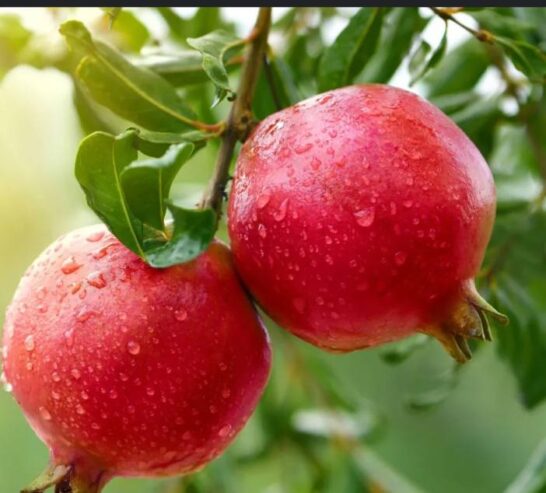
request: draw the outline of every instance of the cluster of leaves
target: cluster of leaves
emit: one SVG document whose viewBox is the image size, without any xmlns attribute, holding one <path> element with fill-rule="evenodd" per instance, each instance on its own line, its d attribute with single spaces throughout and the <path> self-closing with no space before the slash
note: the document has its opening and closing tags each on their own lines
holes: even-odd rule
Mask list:
<svg viewBox="0 0 546 493">
<path fill-rule="evenodd" d="M 259 119 L 318 92 L 358 82 L 387 83 L 404 72 L 426 97 L 448 114 L 472 139 L 492 166 L 498 190 L 498 217 L 479 283 L 499 309 L 511 317 L 511 328 L 497 331 L 499 355 L 509 363 L 519 384 L 522 402 L 529 408 L 546 399 L 545 363 L 546 345 L 546 219 L 545 205 L 546 161 L 546 10 L 529 8 L 435 9 L 365 7 L 354 11 L 333 43 L 324 40 L 327 27 L 347 14 L 335 8 L 289 8 L 272 26 L 272 34 L 283 40 L 278 49 L 270 48 L 256 88 L 252 112 Z M 165 23 L 169 37 L 157 41 L 133 10 L 105 9 L 104 19 L 90 30 L 77 21 L 65 22 L 60 29 L 70 49 L 50 54 L 14 16 L 0 16 L 0 75 L 19 63 L 56 67 L 73 77 L 75 103 L 85 134 L 76 158 L 76 174 L 90 206 L 122 242 L 157 268 L 190 260 L 206 247 L 214 235 L 217 219 L 211 210 L 181 208 L 170 196 L 170 188 L 180 167 L 205 145 L 215 145 L 231 99 L 237 96 L 234 81 L 244 58 L 245 39 L 236 38 L 233 25 L 222 19 L 220 8 L 198 8 L 191 19 L 182 18 L 170 7 L 153 9 Z M 314 362 L 292 355 L 288 342 L 282 357 L 291 360 L 277 366 L 259 414 L 252 444 L 244 440 L 215 465 L 213 474 L 202 473 L 182 481 L 181 491 L 237 491 L 231 465 L 286 456 L 300 472 L 292 477 L 289 491 L 419 491 L 367 450 L 363 451 L 360 437 L 372 438 L 381 420 L 368 406 L 355 405 L 358 399 L 340 395 L 340 386 L 314 364 L 312 378 L 300 377 L 301 397 L 286 392 L 287 373 L 301 377 L 302 368 Z M 514 493 L 537 491 L 545 485 L 543 449 L 507 491 Z M 436 388 L 410 401 L 413 408 L 425 408 L 446 398 L 460 373 L 454 368 Z M 386 348 L 385 361 L 399 365 L 428 339 L 423 336 Z M 444 21 L 443 36 L 430 42 L 423 33 L 434 17 Z M 469 37 L 455 47 L 448 46 L 448 30 L 461 29 L 464 24 Z M 484 92 L 480 82 L 493 73 L 500 83 Z M 324 447 L 306 447 L 308 441 L 323 443 Z"/>
</svg>

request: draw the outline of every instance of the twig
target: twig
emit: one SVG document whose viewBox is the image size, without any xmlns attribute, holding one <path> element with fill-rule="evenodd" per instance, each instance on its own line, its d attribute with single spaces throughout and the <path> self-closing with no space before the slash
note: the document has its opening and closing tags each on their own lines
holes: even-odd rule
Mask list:
<svg viewBox="0 0 546 493">
<path fill-rule="evenodd" d="M 251 129 L 252 121 L 251 105 L 263 56 L 266 50 L 268 37 L 271 21 L 271 7 L 260 7 L 255 26 L 251 34 L 251 40 L 248 53 L 242 71 L 239 87 L 228 117 L 214 171 L 201 204 L 201 208 L 212 208 L 217 214 L 217 222 L 221 214 L 223 197 L 226 184 L 229 177 L 229 168 L 237 141 L 244 141 Z"/>
<path fill-rule="evenodd" d="M 440 17 L 446 21 L 450 21 L 456 24 L 471 34 L 477 39 L 482 42 L 489 43 L 493 43 L 495 39 L 493 35 L 488 31 L 482 29 L 478 30 L 472 28 L 464 24 L 455 17 L 454 17 L 449 9 L 445 9 L 436 7 L 430 7 L 433 12 Z"/>
</svg>

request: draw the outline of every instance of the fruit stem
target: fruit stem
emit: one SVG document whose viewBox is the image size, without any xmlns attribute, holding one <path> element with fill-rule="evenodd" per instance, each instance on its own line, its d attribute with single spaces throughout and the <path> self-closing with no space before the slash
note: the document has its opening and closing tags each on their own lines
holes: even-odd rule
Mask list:
<svg viewBox="0 0 546 493">
<path fill-rule="evenodd" d="M 452 357 L 459 363 L 463 363 L 471 359 L 472 355 L 467 339 L 478 339 L 486 341 L 492 341 L 490 325 L 487 316 L 490 316 L 503 325 L 508 324 L 508 317 L 499 312 L 484 299 L 477 291 L 473 280 L 469 280 L 463 284 L 461 291 L 444 320 L 423 329 L 424 332 L 438 339 Z"/>
<path fill-rule="evenodd" d="M 251 105 L 261 65 L 267 46 L 267 42 L 271 21 L 271 7 L 260 7 L 254 28 L 251 34 L 248 53 L 243 66 L 238 90 L 230 111 L 223 136 L 214 171 L 201 203 L 201 208 L 212 208 L 216 213 L 216 222 L 220 220 L 224 192 L 229 176 L 229 170 L 233 154 L 237 141 L 244 141 L 253 127 Z"/>
<path fill-rule="evenodd" d="M 100 493 L 108 478 L 102 473 L 84 474 L 76 473 L 76 465 L 60 465 L 51 463 L 42 473 L 25 488 L 20 493 L 42 493 L 50 487 L 55 487 L 55 493 Z"/>
</svg>

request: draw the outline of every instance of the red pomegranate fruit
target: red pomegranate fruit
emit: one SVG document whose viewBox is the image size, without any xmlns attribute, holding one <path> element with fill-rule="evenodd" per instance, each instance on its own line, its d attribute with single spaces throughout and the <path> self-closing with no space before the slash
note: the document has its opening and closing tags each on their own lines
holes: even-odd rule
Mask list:
<svg viewBox="0 0 546 493">
<path fill-rule="evenodd" d="M 403 338 L 419 330 L 437 337 L 459 362 L 470 358 L 466 337 L 490 338 L 485 311 L 505 320 L 477 294 L 473 280 L 480 266 L 492 228 L 495 212 L 495 191 L 491 173 L 483 157 L 466 135 L 439 109 L 411 92 L 383 85 L 355 85 L 323 93 L 270 116 L 258 125 L 240 152 L 229 204 L 229 230 L 236 266 L 248 288 L 266 312 L 281 326 L 317 346 L 334 351 L 349 351 Z"/>
<path fill-rule="evenodd" d="M 165 476 L 195 471 L 220 454 L 239 432 L 254 409 L 266 383 L 270 368 L 270 348 L 267 334 L 242 288 L 232 266 L 231 254 L 226 246 L 216 241 L 195 261 L 165 269 L 153 269 L 122 245 L 102 226 L 93 226 L 70 233 L 53 243 L 31 266 L 22 279 L 7 313 L 4 336 L 4 363 L 5 379 L 35 432 L 51 449 L 51 467 L 25 491 L 40 491 L 56 483 L 57 490 L 78 493 L 98 492 L 112 476 Z"/>
</svg>

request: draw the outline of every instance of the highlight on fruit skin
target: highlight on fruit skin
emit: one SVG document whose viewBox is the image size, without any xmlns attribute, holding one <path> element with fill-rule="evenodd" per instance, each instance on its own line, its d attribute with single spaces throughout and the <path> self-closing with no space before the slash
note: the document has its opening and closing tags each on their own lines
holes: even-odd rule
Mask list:
<svg viewBox="0 0 546 493">
<path fill-rule="evenodd" d="M 471 140 L 440 110 L 412 92 L 389 86 L 370 84 L 349 86 L 320 94 L 267 117 L 255 129 L 240 152 L 229 202 L 228 225 L 235 262 L 242 279 L 264 310 L 281 326 L 301 338 L 326 350 L 344 352 L 378 345 L 423 331 L 438 338 L 458 362 L 471 357 L 466 338 L 490 339 L 487 315 L 506 320 L 478 295 L 473 285 L 492 231 L 495 213 L 495 187 L 489 167 Z"/>
<path fill-rule="evenodd" d="M 7 383 L 33 429 L 50 449 L 51 465 L 23 491 L 36 493 L 54 485 L 56 492 L 97 493 L 112 476 L 164 476 L 190 473 L 199 469 L 216 457 L 229 445 L 251 415 L 264 388 L 270 371 L 270 346 L 268 336 L 233 269 L 230 250 L 223 244 L 215 240 L 203 254 L 191 262 L 166 269 L 153 269 L 122 245 L 101 225 L 76 230 L 57 240 L 39 256 L 24 275 L 8 310 L 4 330 L 4 370 Z"/>
</svg>

